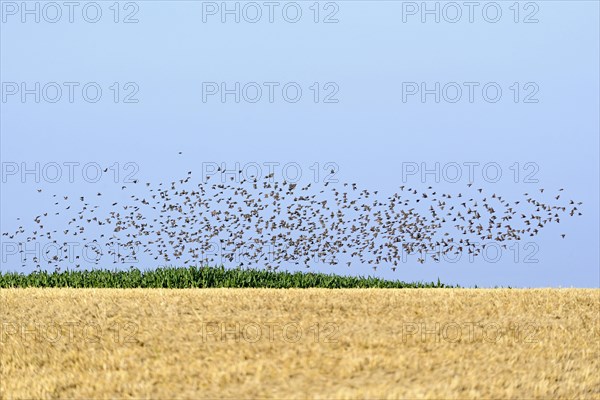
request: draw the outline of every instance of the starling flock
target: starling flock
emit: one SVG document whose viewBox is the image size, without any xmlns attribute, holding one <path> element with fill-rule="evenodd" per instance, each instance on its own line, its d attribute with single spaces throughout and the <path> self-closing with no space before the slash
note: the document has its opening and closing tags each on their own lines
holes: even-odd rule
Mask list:
<svg viewBox="0 0 600 400">
<path fill-rule="evenodd" d="M 308 268 L 316 263 L 354 265 L 396 269 L 406 255 L 413 255 L 420 264 L 429 257 L 435 261 L 468 253 L 471 258 L 480 255 L 486 244 L 494 242 L 505 248 L 512 242 L 536 236 L 547 224 L 560 223 L 563 218 L 582 215 L 578 208 L 583 203 L 563 199 L 563 188 L 551 196 L 541 188 L 530 194 L 526 192 L 521 200 L 511 201 L 468 184 L 467 193 L 448 194 L 440 193 L 430 186 L 425 190 L 404 186 L 389 196 L 360 188 L 356 183 L 305 185 L 275 180 L 273 173 L 259 180 L 252 178 L 214 182 L 218 175 L 194 182 L 191 170 L 185 178 L 168 184 L 135 183 L 121 187 L 122 193 L 129 197 L 127 202 L 111 200 L 102 206 L 102 193 L 77 197 L 53 195 L 53 208 L 34 217 L 31 231 L 21 226 L 15 231 L 2 235 L 21 244 L 21 254 L 29 242 L 47 241 L 61 248 L 74 241 L 86 244 L 89 253 L 103 254 L 106 247 L 113 263 L 129 263 L 143 255 L 157 264 L 178 264 L 211 265 L 229 262 L 238 266 L 273 269 L 294 265 Z M 48 256 L 37 254 L 20 258 L 24 267 L 31 260 L 35 266 L 60 269 L 68 259 L 78 267 L 84 262 L 79 254 L 74 258 L 65 251 Z M 536 195 L 548 198 L 552 202 L 536 200 Z M 104 262 L 98 257 L 96 263 Z"/>
</svg>

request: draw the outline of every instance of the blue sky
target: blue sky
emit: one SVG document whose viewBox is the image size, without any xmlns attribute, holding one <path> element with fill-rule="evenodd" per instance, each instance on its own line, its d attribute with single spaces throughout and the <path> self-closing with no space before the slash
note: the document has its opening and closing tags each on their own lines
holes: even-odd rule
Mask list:
<svg viewBox="0 0 600 400">
<path fill-rule="evenodd" d="M 497 262 L 407 263 L 396 271 L 316 265 L 315 270 L 411 280 L 436 280 L 470 286 L 599 287 L 599 264 L 599 5 L 591 1 L 482 2 L 471 10 L 462 3 L 426 2 L 430 10 L 439 9 L 440 15 L 422 13 L 422 2 L 369 1 L 277 2 L 270 8 L 262 2 L 226 2 L 229 10 L 239 9 L 239 24 L 235 14 L 222 13 L 223 2 L 165 1 L 119 2 L 118 15 L 113 2 L 81 3 L 71 11 L 65 6 L 47 6 L 45 2 L 26 2 L 34 14 L 23 13 L 21 2 L 1 2 L 1 157 L 4 174 L 1 193 L 1 232 L 16 230 L 20 219 L 29 221 L 49 206 L 48 198 L 36 196 L 38 187 L 57 194 L 86 195 L 100 191 L 108 198 L 121 200 L 122 179 L 132 170 L 141 182 L 167 182 L 184 177 L 190 169 L 199 178 L 206 163 L 258 163 L 266 171 L 265 162 L 300 165 L 303 184 L 314 179 L 314 166 L 336 163 L 339 182 L 356 182 L 365 188 L 391 193 L 403 184 L 424 188 L 431 185 L 448 194 L 467 190 L 466 174 L 456 182 L 421 173 L 421 166 L 447 168 L 476 164 L 473 184 L 513 199 L 545 187 L 550 193 L 564 187 L 566 196 L 582 203 L 583 217 L 568 219 L 543 231 L 535 240 L 537 262 L 527 263 L 506 253 Z M 120 176 L 105 175 L 97 182 L 88 182 L 77 168 L 72 183 L 66 177 L 66 163 L 118 168 Z M 45 176 L 35 183 L 35 175 L 21 175 L 23 165 L 33 168 L 37 162 L 47 173 L 55 163 L 62 165 L 63 178 L 54 183 Z M 497 183 L 480 172 L 485 164 L 502 171 Z M 8 256 L 1 264 L 2 270 L 30 271 L 15 265 L 15 256 Z M 419 165 L 419 173 L 403 177 L 402 171 Z M 16 165 L 20 168 L 16 175 L 7 173 Z M 103 94 L 94 102 L 98 86 Z M 222 97 L 222 89 L 233 91 Z"/>
</svg>

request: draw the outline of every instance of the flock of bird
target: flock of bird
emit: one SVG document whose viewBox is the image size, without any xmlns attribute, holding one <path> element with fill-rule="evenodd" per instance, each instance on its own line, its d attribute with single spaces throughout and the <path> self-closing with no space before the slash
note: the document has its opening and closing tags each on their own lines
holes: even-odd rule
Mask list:
<svg viewBox="0 0 600 400">
<path fill-rule="evenodd" d="M 43 254 L 27 255 L 27 243 L 45 241 L 61 248 L 74 241 L 85 244 L 95 263 L 102 263 L 103 248 L 107 248 L 113 263 L 126 263 L 143 256 L 159 264 L 221 264 L 229 262 L 243 267 L 261 267 L 276 269 L 286 265 L 312 266 L 318 263 L 351 265 L 356 264 L 396 269 L 408 255 L 414 256 L 416 262 L 424 263 L 429 257 L 436 262 L 444 257 L 462 255 L 477 256 L 492 242 L 505 247 L 512 242 L 536 236 L 547 225 L 560 222 L 563 218 L 583 215 L 578 208 L 582 203 L 564 199 L 563 188 L 550 195 L 542 189 L 524 195 L 521 200 L 511 201 L 468 183 L 468 194 L 441 194 L 432 187 L 422 190 L 406 186 L 388 195 L 360 188 L 355 183 L 306 185 L 275 180 L 273 173 L 261 179 L 245 179 L 222 182 L 217 175 L 195 182 L 190 171 L 184 179 L 165 184 L 139 183 L 122 186 L 120 194 L 126 201 L 110 199 L 100 193 L 77 197 L 52 195 L 53 208 L 34 217 L 31 229 L 21 225 L 15 232 L 6 232 L 2 235 L 23 245 L 19 251 L 26 254 L 19 259 L 25 267 L 30 261 L 37 267 L 54 267 L 59 270 L 68 260 L 78 267 L 84 263 L 82 256 L 48 250 Z M 536 200 L 539 196 L 547 197 L 554 202 Z"/>
</svg>

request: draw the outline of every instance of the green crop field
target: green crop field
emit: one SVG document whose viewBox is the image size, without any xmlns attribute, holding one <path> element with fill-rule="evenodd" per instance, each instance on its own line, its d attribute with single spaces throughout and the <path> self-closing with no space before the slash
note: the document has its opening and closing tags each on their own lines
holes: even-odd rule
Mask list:
<svg viewBox="0 0 600 400">
<path fill-rule="evenodd" d="M 0 274 L 0 288 L 33 287 L 111 288 L 443 288 L 452 287 L 439 282 L 421 283 L 408 283 L 400 281 L 393 281 L 370 277 L 353 277 L 319 273 L 283 272 L 249 269 L 226 269 L 222 267 L 200 267 L 178 268 L 172 267 L 143 271 L 132 269 L 124 271 L 112 271 L 106 270 L 49 272 L 41 271 L 26 275 L 15 273 Z"/>
</svg>

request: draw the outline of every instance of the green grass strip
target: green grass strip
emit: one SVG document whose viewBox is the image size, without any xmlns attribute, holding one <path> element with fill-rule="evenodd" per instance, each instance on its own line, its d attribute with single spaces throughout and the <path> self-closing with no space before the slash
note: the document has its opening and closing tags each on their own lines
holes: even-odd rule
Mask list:
<svg viewBox="0 0 600 400">
<path fill-rule="evenodd" d="M 133 269 L 121 271 L 99 270 L 70 270 L 58 272 L 37 271 L 26 275 L 22 273 L 0 273 L 0 288 L 59 288 L 63 287 L 76 288 L 266 288 L 429 288 L 449 288 L 461 286 L 449 286 L 439 282 L 424 283 L 420 282 L 410 283 L 394 280 L 388 280 L 372 277 L 356 277 L 319 273 L 313 273 L 259 270 L 253 269 L 226 269 L 222 267 L 199 267 L 193 266 L 188 268 L 180 267 L 166 267 L 143 271 Z"/>
</svg>

